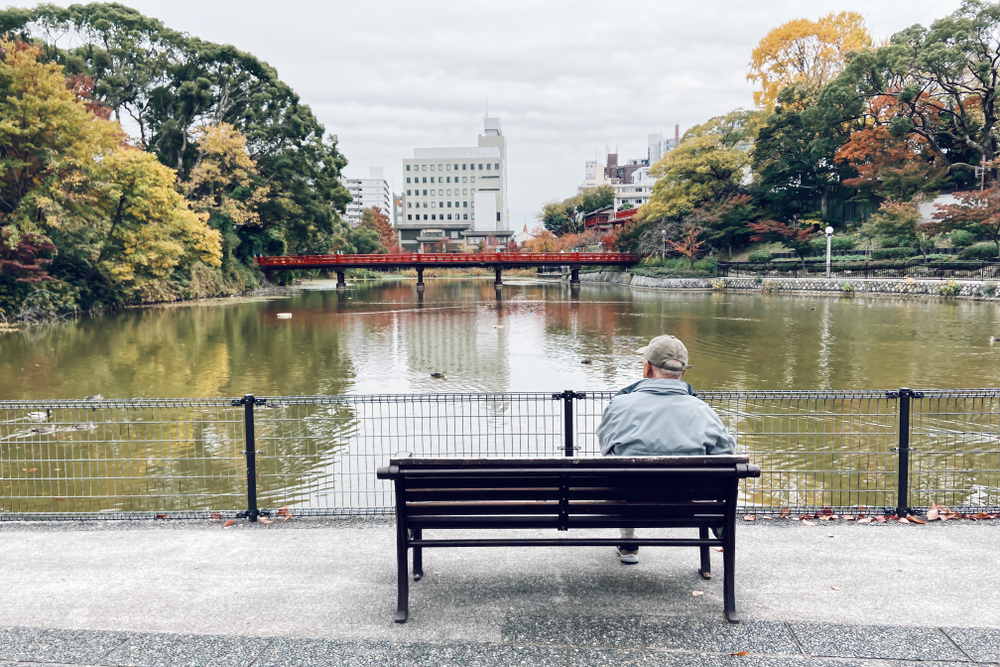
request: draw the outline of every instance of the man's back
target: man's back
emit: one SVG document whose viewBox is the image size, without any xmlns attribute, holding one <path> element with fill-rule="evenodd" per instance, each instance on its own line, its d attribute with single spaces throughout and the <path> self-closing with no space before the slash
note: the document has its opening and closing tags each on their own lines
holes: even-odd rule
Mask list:
<svg viewBox="0 0 1000 667">
<path fill-rule="evenodd" d="M 695 396 L 690 386 L 682 380 L 652 378 L 643 380 L 632 387 L 630 392 L 617 395 L 607 407 L 597 432 L 603 454 L 622 456 L 689 455 L 722 455 L 735 453 L 735 441 L 726 431 L 717 414 L 706 404 Z"/>
</svg>

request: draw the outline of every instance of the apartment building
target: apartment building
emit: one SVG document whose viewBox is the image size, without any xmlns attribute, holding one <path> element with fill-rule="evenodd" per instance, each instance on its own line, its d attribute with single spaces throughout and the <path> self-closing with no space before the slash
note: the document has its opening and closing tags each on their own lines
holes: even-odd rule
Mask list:
<svg viewBox="0 0 1000 667">
<path fill-rule="evenodd" d="M 392 216 L 392 195 L 388 184 L 384 178 L 383 169 L 379 167 L 372 167 L 369 174 L 369 178 L 351 179 L 342 177 L 340 179 L 351 195 L 352 201 L 347 204 L 345 218 L 352 227 L 357 227 L 360 222 L 362 209 L 378 206 L 382 212 L 388 216 Z"/>
<path fill-rule="evenodd" d="M 633 208 L 638 208 L 649 201 L 656 179 L 650 176 L 650 167 L 643 166 L 631 173 L 630 182 L 612 184 L 615 191 L 614 208 L 615 212 L 621 209 L 628 204 Z"/>
<path fill-rule="evenodd" d="M 415 148 L 413 158 L 403 160 L 403 190 L 401 208 L 401 221 L 398 225 L 402 247 L 407 250 L 427 250 L 435 246 L 467 247 L 495 236 L 503 244 L 513 234 L 508 225 L 506 145 L 499 118 L 486 117 L 484 121 L 484 134 L 478 135 L 477 147 Z"/>
</svg>

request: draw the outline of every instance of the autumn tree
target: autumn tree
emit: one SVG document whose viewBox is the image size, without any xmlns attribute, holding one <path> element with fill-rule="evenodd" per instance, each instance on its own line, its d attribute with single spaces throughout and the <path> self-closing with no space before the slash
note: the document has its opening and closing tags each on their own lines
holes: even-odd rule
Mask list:
<svg viewBox="0 0 1000 667">
<path fill-rule="evenodd" d="M 666 241 L 671 247 L 675 251 L 689 259 L 691 269 L 693 269 L 695 259 L 701 254 L 705 241 L 698 240 L 703 230 L 695 225 L 687 225 L 684 235 L 679 241 L 669 240 Z"/>
<path fill-rule="evenodd" d="M 954 193 L 958 203 L 945 205 L 937 204 L 934 216 L 937 230 L 950 231 L 961 229 L 972 231 L 978 234 L 983 234 L 996 245 L 997 255 L 1000 256 L 1000 185 L 995 182 L 987 189 Z"/>
<path fill-rule="evenodd" d="M 818 225 L 790 224 L 771 219 L 758 222 L 747 223 L 753 232 L 751 242 L 776 242 L 780 243 L 794 252 L 804 261 L 804 257 L 812 251 L 812 240 L 817 237 Z"/>
<path fill-rule="evenodd" d="M 224 219 L 226 223 L 236 227 L 247 225 L 259 226 L 261 222 L 257 207 L 268 200 L 270 190 L 268 186 L 261 183 L 258 167 L 246 150 L 246 137 L 230 124 L 223 123 L 213 126 L 203 126 L 197 130 L 197 158 L 186 179 L 180 182 L 185 197 L 190 203 L 193 210 Z"/>
<path fill-rule="evenodd" d="M 888 197 L 901 200 L 908 200 L 921 192 L 938 189 L 944 184 L 947 171 L 941 156 L 932 151 L 924 138 L 916 134 L 908 134 L 895 138 L 887 126 L 873 126 L 852 133 L 848 141 L 837 150 L 835 158 L 838 163 L 850 165 L 857 171 L 858 176 L 842 180 L 845 185 L 857 188 L 863 197 L 870 199 L 877 197 Z"/>
<path fill-rule="evenodd" d="M 989 162 L 998 157 L 1000 112 L 1000 79 L 997 75 L 997 55 L 1000 51 L 1000 5 L 979 0 L 964 0 L 955 12 L 927 27 L 915 25 L 894 35 L 885 46 L 856 53 L 826 96 L 837 99 L 846 107 L 856 106 L 858 114 L 871 99 L 887 97 L 895 101 L 893 118 L 888 123 L 893 135 L 916 134 L 952 169 L 972 170 L 976 165 Z"/>
<path fill-rule="evenodd" d="M 381 211 L 380 207 L 374 206 L 362 210 L 359 227 L 373 230 L 378 234 L 380 244 L 385 248 L 387 252 L 399 252 L 400 248 L 398 234 L 392 224 L 387 214 Z"/>
<path fill-rule="evenodd" d="M 872 39 L 860 14 L 853 12 L 830 13 L 815 21 L 804 19 L 793 20 L 774 28 L 763 38 L 752 52 L 748 80 L 760 84 L 761 89 L 754 92 L 754 102 L 760 108 L 768 110 L 773 108 L 782 89 L 797 83 L 810 92 L 807 97 L 814 100 L 819 90 L 834 79 L 846 65 L 848 53 L 870 47 Z M 797 107 L 801 110 L 803 101 Z"/>
</svg>

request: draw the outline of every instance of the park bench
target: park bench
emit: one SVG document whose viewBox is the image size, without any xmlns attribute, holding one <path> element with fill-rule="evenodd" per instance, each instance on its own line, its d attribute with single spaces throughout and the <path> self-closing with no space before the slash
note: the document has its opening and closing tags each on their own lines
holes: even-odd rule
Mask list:
<svg viewBox="0 0 1000 667">
<path fill-rule="evenodd" d="M 394 481 L 397 525 L 398 604 L 395 622 L 405 623 L 408 613 L 408 551 L 413 549 L 413 577 L 416 582 L 423 576 L 422 549 L 431 547 L 568 546 L 684 546 L 700 548 L 700 572 L 704 578 L 711 578 L 709 548 L 723 546 L 724 613 L 729 621 L 738 623 L 734 589 L 735 521 L 739 479 L 760 476 L 760 467 L 749 464 L 746 456 L 557 458 L 417 458 L 404 452 L 392 458 L 388 466 L 378 468 L 376 477 Z M 653 528 L 698 528 L 698 537 L 637 537 L 628 541 L 615 536 L 568 538 L 541 536 L 426 538 L 422 531 L 486 529 L 493 534 L 502 529 L 549 529 L 558 531 L 618 527 Z M 709 528 L 724 527 L 721 538 L 709 534 Z"/>
</svg>

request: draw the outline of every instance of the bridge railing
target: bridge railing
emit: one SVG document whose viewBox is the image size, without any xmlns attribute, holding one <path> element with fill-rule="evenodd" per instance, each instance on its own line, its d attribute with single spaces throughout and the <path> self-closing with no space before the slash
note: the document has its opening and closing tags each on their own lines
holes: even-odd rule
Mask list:
<svg viewBox="0 0 1000 667">
<path fill-rule="evenodd" d="M 85 401 L 0 401 L 0 520 L 152 518 L 278 516 L 284 506 L 296 515 L 391 514 L 394 503 L 391 485 L 375 479 L 375 470 L 399 450 L 422 456 L 601 456 L 595 432 L 613 392 L 563 392 L 553 393 L 503 393 L 257 397 L 233 399 L 141 399 Z M 763 468 L 761 477 L 743 482 L 741 500 L 746 511 L 765 515 L 790 513 L 893 514 L 924 510 L 933 502 L 965 513 L 1000 512 L 1000 389 L 967 390 L 747 391 L 708 391 L 699 396 L 717 411 L 741 452 Z"/>
<path fill-rule="evenodd" d="M 302 265 L 356 265 L 360 264 L 376 266 L 387 265 L 453 264 L 458 265 L 479 264 L 634 264 L 641 260 L 641 256 L 635 254 L 619 253 L 588 253 L 584 252 L 562 253 L 517 253 L 410 253 L 388 254 L 354 254 L 275 256 L 255 258 L 260 267 L 284 267 Z"/>
</svg>

